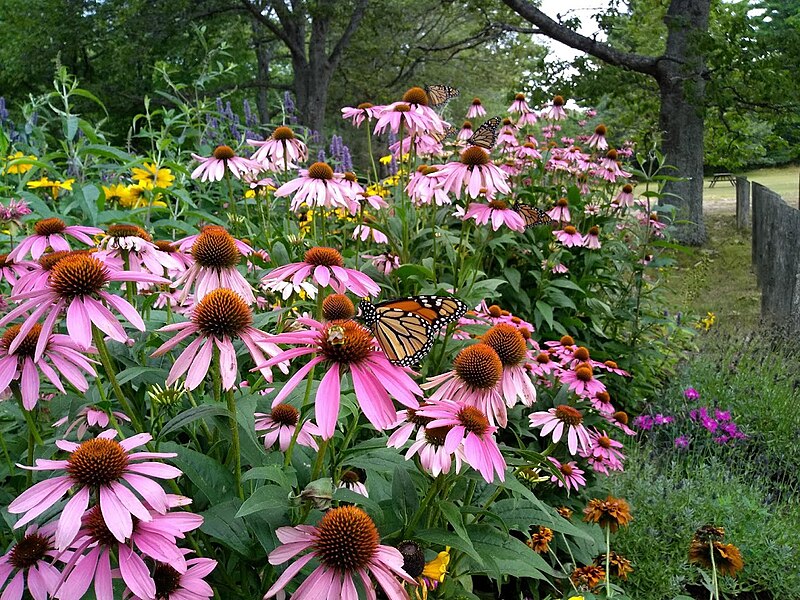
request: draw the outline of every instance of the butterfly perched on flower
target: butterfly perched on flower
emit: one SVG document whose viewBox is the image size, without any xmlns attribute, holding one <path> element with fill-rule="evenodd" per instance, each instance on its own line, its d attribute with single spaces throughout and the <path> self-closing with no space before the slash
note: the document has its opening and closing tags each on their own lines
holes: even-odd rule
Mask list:
<svg viewBox="0 0 800 600">
<path fill-rule="evenodd" d="M 497 139 L 497 131 L 502 119 L 498 115 L 485 122 L 476 130 L 471 137 L 467 139 L 467 143 L 471 145 L 480 147 L 487 150 L 491 150 L 494 146 Z"/>
<path fill-rule="evenodd" d="M 448 138 L 454 135 L 458 130 L 453 126 L 449 126 L 444 132 L 440 133 L 436 131 L 432 131 L 429 135 L 434 138 L 437 143 L 441 143 Z"/>
<path fill-rule="evenodd" d="M 526 228 L 534 226 L 551 224 L 554 220 L 545 211 L 537 207 L 522 203 L 520 203 L 513 206 L 513 209 L 524 219 Z"/>
<path fill-rule="evenodd" d="M 359 305 L 361 320 L 371 329 L 383 351 L 391 363 L 403 366 L 411 366 L 421 361 L 432 348 L 437 330 L 457 320 L 467 311 L 467 305 L 457 298 L 441 296 L 426 296 L 422 295 L 390 300 L 374 304 L 364 299 Z"/>
<path fill-rule="evenodd" d="M 459 96 L 460 92 L 458 89 L 446 85 L 438 84 L 426 85 L 425 89 L 428 99 L 429 106 L 436 107 L 446 104 L 452 98 Z"/>
</svg>

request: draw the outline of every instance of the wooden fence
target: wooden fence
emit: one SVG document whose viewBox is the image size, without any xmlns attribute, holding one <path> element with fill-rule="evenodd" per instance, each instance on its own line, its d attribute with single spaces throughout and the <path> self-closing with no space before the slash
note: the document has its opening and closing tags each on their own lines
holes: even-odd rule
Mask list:
<svg viewBox="0 0 800 600">
<path fill-rule="evenodd" d="M 752 202 L 752 264 L 762 296 L 761 301 L 761 315 L 763 319 L 800 333 L 800 210 L 786 204 L 780 195 L 758 183 L 747 184 L 746 178 L 737 178 L 737 225 L 742 226 L 742 222 L 746 223 L 745 209 L 740 210 L 740 205 L 746 206 L 744 195 L 750 195 Z"/>
</svg>

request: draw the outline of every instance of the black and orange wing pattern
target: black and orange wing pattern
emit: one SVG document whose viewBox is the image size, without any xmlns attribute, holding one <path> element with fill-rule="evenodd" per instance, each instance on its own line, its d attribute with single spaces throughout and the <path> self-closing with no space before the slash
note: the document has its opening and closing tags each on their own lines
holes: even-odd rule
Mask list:
<svg viewBox="0 0 800 600">
<path fill-rule="evenodd" d="M 526 228 L 534 226 L 551 224 L 553 220 L 547 213 L 547 212 L 537 207 L 526 204 L 517 204 L 513 207 L 516 212 L 522 216 L 525 221 L 525 226 Z"/>
<path fill-rule="evenodd" d="M 440 328 L 458 320 L 467 310 L 466 304 L 456 298 L 436 296 L 413 296 L 373 304 L 365 300 L 359 304 L 363 321 L 371 329 L 387 358 L 394 364 L 410 366 L 419 362 L 428 354 L 434 343 L 436 333 Z"/>
<path fill-rule="evenodd" d="M 467 143 L 471 145 L 480 147 L 487 150 L 491 150 L 494 146 L 497 140 L 497 131 L 502 120 L 498 115 L 485 122 L 476 130 L 471 137 L 467 139 Z"/>
<path fill-rule="evenodd" d="M 460 95 L 460 91 L 457 89 L 447 85 L 437 84 L 425 85 L 425 91 L 428 97 L 428 105 L 434 108 L 445 104 L 451 99 Z"/>
</svg>

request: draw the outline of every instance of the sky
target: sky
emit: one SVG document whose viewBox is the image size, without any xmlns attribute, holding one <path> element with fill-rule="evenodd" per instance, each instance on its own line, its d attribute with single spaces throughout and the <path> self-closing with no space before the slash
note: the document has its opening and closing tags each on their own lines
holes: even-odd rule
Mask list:
<svg viewBox="0 0 800 600">
<path fill-rule="evenodd" d="M 552 19 L 558 20 L 557 15 L 561 14 L 563 18 L 576 16 L 581 19 L 582 26 L 578 32 L 589 37 L 599 32 L 598 23 L 592 18 L 593 14 L 601 12 L 607 8 L 610 0 L 542 0 L 540 9 Z M 582 53 L 544 36 L 539 36 L 539 41 L 550 48 L 554 59 L 568 60 L 570 61 Z M 604 36 L 598 36 L 598 39 L 604 39 Z"/>
</svg>

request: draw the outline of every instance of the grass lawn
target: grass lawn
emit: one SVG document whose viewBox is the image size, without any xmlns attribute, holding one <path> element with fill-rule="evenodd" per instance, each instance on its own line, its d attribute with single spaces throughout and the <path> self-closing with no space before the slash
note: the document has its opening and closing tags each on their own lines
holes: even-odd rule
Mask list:
<svg viewBox="0 0 800 600">
<path fill-rule="evenodd" d="M 798 202 L 798 195 L 800 179 L 800 167 L 795 166 L 759 169 L 735 174 L 747 176 L 751 181 L 755 181 L 777 192 L 790 204 L 796 206 Z M 704 200 L 710 201 L 735 199 L 735 188 L 727 182 L 722 181 L 717 183 L 714 188 L 709 188 L 712 178 L 707 176 L 704 187 Z"/>
</svg>

